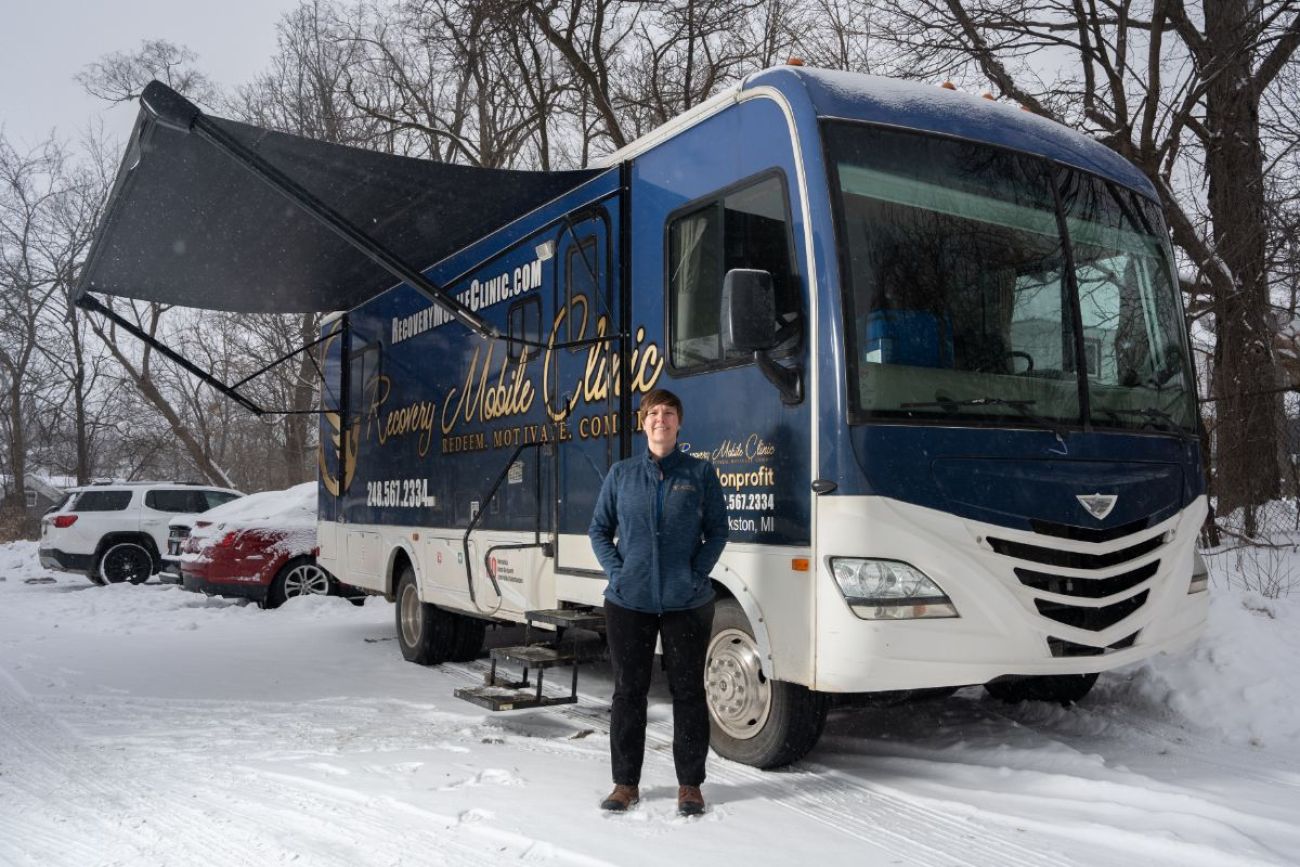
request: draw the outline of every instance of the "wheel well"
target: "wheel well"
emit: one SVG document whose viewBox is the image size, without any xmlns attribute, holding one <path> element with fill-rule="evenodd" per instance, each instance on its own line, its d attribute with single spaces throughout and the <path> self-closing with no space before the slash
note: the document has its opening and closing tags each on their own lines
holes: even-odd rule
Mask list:
<svg viewBox="0 0 1300 867">
<path fill-rule="evenodd" d="M 717 578 L 711 578 L 711 583 L 717 595 L 715 601 L 734 600 L 741 608 L 749 622 L 756 642 L 760 651 L 760 662 L 764 675 L 771 679 L 776 677 L 773 665 L 771 643 L 767 625 L 755 599 L 741 579 L 725 566 L 718 566 L 719 570 L 732 577 L 743 594 L 743 598 L 739 596 L 729 587 Z"/>
<path fill-rule="evenodd" d="M 396 582 L 406 567 L 413 565 L 407 552 L 403 548 L 398 548 L 392 558 L 386 581 L 386 591 L 385 596 L 388 601 L 394 601 L 396 592 Z"/>
<path fill-rule="evenodd" d="M 151 556 L 155 570 L 161 566 L 161 560 L 154 540 L 147 534 L 131 532 L 116 532 L 107 534 L 101 538 L 94 555 L 94 560 L 96 564 L 105 552 L 114 545 L 125 542 L 131 542 L 141 545 Z"/>
</svg>

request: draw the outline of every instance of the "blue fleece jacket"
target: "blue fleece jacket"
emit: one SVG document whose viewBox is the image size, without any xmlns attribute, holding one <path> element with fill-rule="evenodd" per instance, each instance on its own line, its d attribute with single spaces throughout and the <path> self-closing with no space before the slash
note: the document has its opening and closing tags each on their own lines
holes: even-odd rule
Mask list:
<svg viewBox="0 0 1300 867">
<path fill-rule="evenodd" d="M 622 607 L 650 613 L 691 609 L 709 602 L 714 596 L 709 577 L 725 546 L 728 535 L 726 504 L 716 472 L 710 462 L 676 451 L 657 461 L 649 452 L 614 464 L 604 479 L 589 530 L 593 549 L 609 579 L 604 597 Z"/>
</svg>

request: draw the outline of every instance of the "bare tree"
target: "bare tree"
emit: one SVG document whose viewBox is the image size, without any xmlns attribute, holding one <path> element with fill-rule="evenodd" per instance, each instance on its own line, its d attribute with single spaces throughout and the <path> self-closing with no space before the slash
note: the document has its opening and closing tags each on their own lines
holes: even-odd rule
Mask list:
<svg viewBox="0 0 1300 867">
<path fill-rule="evenodd" d="M 148 343 L 139 347 L 139 355 L 134 355 L 135 345 L 120 345 L 115 324 L 92 318 L 91 327 L 118 363 L 128 379 L 166 423 L 168 428 L 206 480 L 212 483 L 233 487 L 233 483 L 226 470 L 215 461 L 211 451 L 211 444 L 196 435 L 192 427 L 176 408 L 163 387 L 155 370 L 153 349 Z M 157 303 L 135 305 L 131 304 L 121 313 L 135 320 L 135 324 L 152 338 L 158 339 L 162 318 L 169 308 Z"/>
<path fill-rule="evenodd" d="M 51 212 L 61 193 L 64 153 L 52 138 L 27 153 L 18 153 L 0 133 L 0 383 L 3 387 L 1 413 L 4 417 L 7 436 L 6 460 L 13 480 L 9 503 L 0 503 L 0 507 L 23 508 L 33 398 L 41 385 L 38 373 L 41 322 L 49 305 L 57 303 L 58 284 L 43 244 L 50 227 Z"/>
<path fill-rule="evenodd" d="M 208 76 L 196 69 L 197 56 L 191 49 L 159 39 L 143 41 L 139 49 L 133 53 L 113 52 L 90 64 L 74 78 L 91 95 L 111 103 L 129 102 L 138 99 L 146 84 L 156 79 L 201 105 L 214 105 L 219 97 L 218 89 Z"/>
<path fill-rule="evenodd" d="M 616 87 L 617 67 L 625 42 L 637 27 L 637 16 L 644 4 L 621 3 L 616 0 L 519 0 L 516 10 L 529 17 L 545 40 L 553 46 L 571 70 L 580 90 L 601 121 L 599 137 L 607 140 L 613 149 L 621 148 L 630 140 L 620 119 Z M 594 134 L 596 129 L 584 126 L 584 130 Z M 584 152 L 588 142 L 584 139 Z"/>
</svg>

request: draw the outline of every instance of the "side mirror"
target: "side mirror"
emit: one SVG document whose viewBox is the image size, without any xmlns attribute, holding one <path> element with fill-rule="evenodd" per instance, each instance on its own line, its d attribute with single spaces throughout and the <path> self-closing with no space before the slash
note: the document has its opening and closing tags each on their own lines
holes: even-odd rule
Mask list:
<svg viewBox="0 0 1300 867">
<path fill-rule="evenodd" d="M 731 269 L 724 277 L 721 302 L 722 336 L 725 349 L 729 351 L 752 352 L 769 350 L 776 347 L 778 326 L 775 309 L 775 294 L 771 274 L 765 270 L 745 269 Z"/>
<path fill-rule="evenodd" d="M 754 361 L 767 379 L 777 387 L 783 404 L 794 405 L 803 401 L 803 384 L 802 371 L 797 363 L 792 367 L 781 366 L 768 353 L 790 335 L 777 321 L 775 294 L 771 273 L 763 270 L 747 269 L 731 269 L 724 277 L 720 310 L 723 347 L 728 352 L 752 353 Z"/>
</svg>

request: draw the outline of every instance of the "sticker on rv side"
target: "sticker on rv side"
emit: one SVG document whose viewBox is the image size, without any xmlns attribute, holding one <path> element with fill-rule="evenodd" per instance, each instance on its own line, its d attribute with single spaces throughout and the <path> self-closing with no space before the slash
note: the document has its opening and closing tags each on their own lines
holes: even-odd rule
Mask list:
<svg viewBox="0 0 1300 867">
<path fill-rule="evenodd" d="M 481 280 L 473 278 L 467 288 L 455 296 L 457 301 L 474 312 L 517 297 L 523 293 L 540 287 L 542 282 L 542 259 L 537 258 L 516 268 L 499 273 Z M 439 305 L 430 305 L 405 317 L 393 317 L 391 321 L 391 343 L 395 344 L 440 326 L 453 319 L 452 315 Z"/>
<path fill-rule="evenodd" d="M 373 507 L 432 507 L 436 505 L 436 497 L 429 494 L 428 487 L 428 479 L 415 478 L 367 482 L 367 505 Z"/>
</svg>

